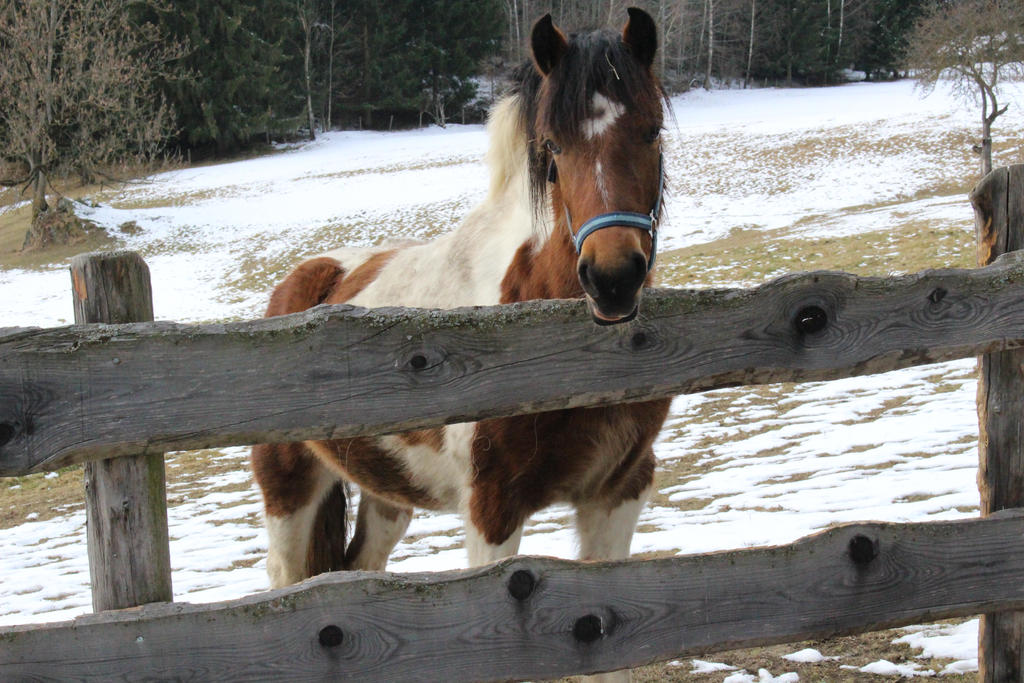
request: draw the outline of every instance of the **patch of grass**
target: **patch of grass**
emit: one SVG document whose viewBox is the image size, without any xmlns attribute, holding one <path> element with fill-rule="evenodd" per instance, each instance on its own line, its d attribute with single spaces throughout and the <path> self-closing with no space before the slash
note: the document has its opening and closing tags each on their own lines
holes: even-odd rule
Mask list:
<svg viewBox="0 0 1024 683">
<path fill-rule="evenodd" d="M 65 515 L 84 506 L 84 485 L 82 469 L 79 465 L 58 470 L 59 477 L 49 477 L 44 473 L 0 479 L 0 530 L 23 524 L 30 513 L 38 516 L 33 519 L 42 521 Z M 206 485 L 210 477 L 247 469 L 247 463 L 243 458 L 226 457 L 222 452 L 214 450 L 170 453 L 167 457 L 166 478 L 168 493 L 168 505 L 179 504 L 193 498 L 196 487 L 203 487 L 204 491 L 232 492 L 249 491 L 252 487 L 250 481 L 230 483 L 211 488 Z M 262 523 L 258 515 L 249 515 L 232 521 L 241 521 L 257 527 Z M 248 501 L 240 500 L 232 505 L 241 505 Z"/>
<path fill-rule="evenodd" d="M 115 249 L 122 243 L 104 230 L 91 230 L 86 240 L 70 245 L 53 247 L 48 249 L 21 253 L 21 248 L 31 224 L 31 207 L 28 205 L 0 213 L 0 265 L 11 268 L 38 269 L 55 264 L 67 262 L 72 257 L 80 253 L 94 251 Z"/>
<path fill-rule="evenodd" d="M 897 229 L 865 233 L 843 237 L 792 238 L 789 230 L 764 231 L 736 228 L 723 240 L 674 250 L 660 257 L 659 285 L 680 287 L 753 286 L 793 272 L 820 270 L 842 271 L 868 276 L 880 276 L 938 268 L 967 268 L 975 265 L 975 235 L 955 226 L 935 226 L 923 221 L 909 220 Z"/>
<path fill-rule="evenodd" d="M 84 486 L 81 466 L 74 466 L 59 470 L 56 477 L 47 477 L 47 473 L 39 473 L 18 477 L 0 479 L 0 528 L 9 528 L 24 523 L 29 515 L 35 515 L 34 520 L 42 521 L 65 515 L 71 510 L 84 505 Z"/>
</svg>

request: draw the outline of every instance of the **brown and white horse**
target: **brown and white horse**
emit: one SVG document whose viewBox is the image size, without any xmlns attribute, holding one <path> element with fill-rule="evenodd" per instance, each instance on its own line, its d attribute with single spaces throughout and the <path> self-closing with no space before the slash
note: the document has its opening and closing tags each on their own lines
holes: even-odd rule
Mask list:
<svg viewBox="0 0 1024 683">
<path fill-rule="evenodd" d="M 645 12 L 632 8 L 622 34 L 600 31 L 565 36 L 545 15 L 531 32 L 533 63 L 519 72 L 515 90 L 495 106 L 488 123 L 490 184 L 487 198 L 453 231 L 432 242 L 391 248 L 339 249 L 301 264 L 273 291 L 267 316 L 290 314 L 322 303 L 439 308 L 514 302 L 538 298 L 586 298 L 597 324 L 627 323 L 635 316 L 643 288 L 651 282 L 663 182 L 660 142 L 664 94 L 651 69 L 657 41 L 654 23 Z M 668 400 L 586 409 L 573 409 L 482 421 L 385 436 L 255 446 L 251 457 L 255 476 L 263 491 L 269 540 L 268 570 L 273 587 L 283 586 L 331 569 L 384 569 L 391 550 L 405 532 L 415 507 L 463 513 L 470 564 L 478 565 L 517 553 L 524 522 L 535 512 L 558 501 L 575 507 L 581 559 L 627 558 L 637 518 L 651 488 L 655 465 L 652 444 L 667 414 Z M 354 536 L 345 547 L 345 480 L 358 484 L 361 494 Z"/>
</svg>

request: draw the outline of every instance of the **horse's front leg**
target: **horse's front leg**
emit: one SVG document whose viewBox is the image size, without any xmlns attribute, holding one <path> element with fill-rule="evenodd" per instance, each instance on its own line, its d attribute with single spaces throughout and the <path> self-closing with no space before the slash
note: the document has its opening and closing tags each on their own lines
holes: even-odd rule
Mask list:
<svg viewBox="0 0 1024 683">
<path fill-rule="evenodd" d="M 466 546 L 470 567 L 485 565 L 518 553 L 525 520 L 528 514 L 518 503 L 520 497 L 509 487 L 502 485 L 500 478 L 489 481 L 490 477 L 482 476 L 479 471 L 463 507 L 466 535 Z"/>
<path fill-rule="evenodd" d="M 644 489 L 635 497 L 627 495 L 597 502 L 584 503 L 576 506 L 576 526 L 580 544 L 579 559 L 589 561 L 627 559 L 630 555 L 630 545 L 641 512 L 648 499 L 653 488 L 653 477 L 646 478 Z M 581 680 L 590 683 L 628 683 L 631 679 L 631 671 L 621 670 L 585 677 Z M 644 457 L 653 461 L 654 455 L 651 449 Z"/>
<path fill-rule="evenodd" d="M 410 523 L 413 512 L 412 508 L 395 505 L 362 490 L 358 509 L 355 533 L 346 551 L 345 563 L 346 569 L 376 570 L 381 571 L 385 570 L 388 558 L 395 545 L 402 539 Z"/>
<path fill-rule="evenodd" d="M 517 555 L 522 535 L 523 523 L 519 524 L 508 537 L 502 541 L 496 542 L 488 541 L 486 533 L 477 527 L 473 521 L 470 514 L 465 514 L 466 546 L 469 559 L 469 566 L 473 567 L 485 565 L 510 556 Z"/>
<path fill-rule="evenodd" d="M 640 514 L 653 488 L 649 486 L 635 498 L 628 498 L 613 503 L 587 503 L 576 506 L 576 526 L 580 545 L 579 560 L 620 560 L 629 558 L 631 542 Z"/>
</svg>

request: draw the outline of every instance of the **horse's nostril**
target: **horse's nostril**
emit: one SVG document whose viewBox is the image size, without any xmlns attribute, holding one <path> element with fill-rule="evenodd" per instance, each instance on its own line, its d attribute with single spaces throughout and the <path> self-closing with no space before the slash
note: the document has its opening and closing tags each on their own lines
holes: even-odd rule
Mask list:
<svg viewBox="0 0 1024 683">
<path fill-rule="evenodd" d="M 581 283 L 585 288 L 591 284 L 589 280 L 590 270 L 588 265 L 585 261 L 578 264 L 578 276 Z"/>
<path fill-rule="evenodd" d="M 648 270 L 648 262 L 645 256 L 639 253 L 635 253 L 632 258 L 636 274 L 636 275 L 641 281 L 646 278 Z"/>
</svg>

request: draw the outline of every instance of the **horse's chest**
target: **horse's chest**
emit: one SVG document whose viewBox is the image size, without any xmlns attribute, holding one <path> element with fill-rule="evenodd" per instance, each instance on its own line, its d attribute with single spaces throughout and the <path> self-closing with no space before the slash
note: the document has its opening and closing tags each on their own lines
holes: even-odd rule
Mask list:
<svg viewBox="0 0 1024 683">
<path fill-rule="evenodd" d="M 616 496 L 635 474 L 636 464 L 648 456 L 651 442 L 656 435 L 666 412 L 668 403 L 657 402 L 590 409 L 576 409 L 479 422 L 473 445 L 472 459 L 476 483 L 532 501 L 529 506 L 537 509 L 553 502 L 571 502 L 595 497 Z"/>
</svg>

